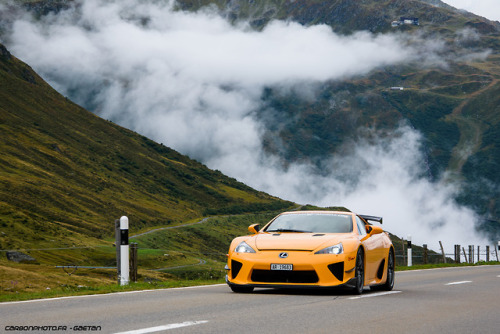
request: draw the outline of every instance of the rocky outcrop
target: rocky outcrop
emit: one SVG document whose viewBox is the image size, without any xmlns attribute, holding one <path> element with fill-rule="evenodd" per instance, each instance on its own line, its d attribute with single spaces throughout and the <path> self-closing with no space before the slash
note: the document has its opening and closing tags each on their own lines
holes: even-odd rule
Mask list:
<svg viewBox="0 0 500 334">
<path fill-rule="evenodd" d="M 8 251 L 7 253 L 6 251 L 6 256 L 9 261 L 11 261 L 19 263 L 32 262 L 36 262 L 36 259 L 29 255 L 25 254 L 21 252 L 15 251 Z"/>
</svg>

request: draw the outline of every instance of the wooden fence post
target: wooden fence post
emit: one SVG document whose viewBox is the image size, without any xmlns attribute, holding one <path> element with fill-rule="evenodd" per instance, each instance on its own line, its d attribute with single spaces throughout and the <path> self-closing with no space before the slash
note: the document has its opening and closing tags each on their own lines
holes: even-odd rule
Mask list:
<svg viewBox="0 0 500 334">
<path fill-rule="evenodd" d="M 465 263 L 468 263 L 467 255 L 464 247 L 462 247 L 463 252 L 465 259 Z"/>
<path fill-rule="evenodd" d="M 461 254 L 460 245 L 455 245 L 455 263 L 460 264 L 461 260 Z"/>
<path fill-rule="evenodd" d="M 423 247 L 423 264 L 427 264 L 428 262 L 428 248 L 427 244 L 424 244 Z"/>
<path fill-rule="evenodd" d="M 406 240 L 402 239 L 401 238 L 402 243 L 403 257 L 403 265 L 406 265 L 407 263 L 406 258 L 405 243 L 404 241 Z"/>
<path fill-rule="evenodd" d="M 490 260 L 490 256 L 489 251 L 490 253 L 490 248 L 488 244 L 486 247 L 486 262 L 489 262 Z"/>
<path fill-rule="evenodd" d="M 131 243 L 130 246 L 131 251 L 130 266 L 130 278 L 133 282 L 137 282 L 138 276 L 137 272 L 138 270 L 138 257 L 137 259 L 138 251 L 138 244 L 136 243 Z"/>
<path fill-rule="evenodd" d="M 120 284 L 121 270 L 120 265 L 121 261 L 120 252 L 121 239 L 120 228 L 120 220 L 118 219 L 116 220 L 115 221 L 115 238 L 116 256 L 117 276 L 117 280 L 118 284 Z"/>
<path fill-rule="evenodd" d="M 444 263 L 446 263 L 446 258 L 443 246 L 441 241 L 439 241 L 439 242 L 441 249 Z"/>
</svg>

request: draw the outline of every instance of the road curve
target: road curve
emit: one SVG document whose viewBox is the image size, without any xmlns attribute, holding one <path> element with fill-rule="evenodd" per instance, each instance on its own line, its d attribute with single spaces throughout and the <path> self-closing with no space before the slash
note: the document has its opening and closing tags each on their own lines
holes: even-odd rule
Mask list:
<svg viewBox="0 0 500 334">
<path fill-rule="evenodd" d="M 326 292 L 311 290 L 298 291 L 258 289 L 253 294 L 235 294 L 225 285 L 159 290 L 64 298 L 23 302 L 0 303 L 0 333 L 43 333 L 43 327 L 62 333 L 72 333 L 78 331 L 109 333 L 256 333 L 329 333 L 333 332 L 356 333 L 498 333 L 500 329 L 500 266 L 480 266 L 401 272 L 397 272 L 395 289 L 389 293 L 372 292 L 367 289 L 359 298 L 341 290 Z M 31 331 L 38 328 L 42 331 Z"/>
</svg>

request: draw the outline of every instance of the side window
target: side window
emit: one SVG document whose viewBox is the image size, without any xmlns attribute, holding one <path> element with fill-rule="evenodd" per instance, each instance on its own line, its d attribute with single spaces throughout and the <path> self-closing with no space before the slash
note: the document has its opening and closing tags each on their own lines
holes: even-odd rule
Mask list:
<svg viewBox="0 0 500 334">
<path fill-rule="evenodd" d="M 367 234 L 364 222 L 358 217 L 356 215 L 356 219 L 358 230 L 360 235 L 365 235 Z"/>
</svg>

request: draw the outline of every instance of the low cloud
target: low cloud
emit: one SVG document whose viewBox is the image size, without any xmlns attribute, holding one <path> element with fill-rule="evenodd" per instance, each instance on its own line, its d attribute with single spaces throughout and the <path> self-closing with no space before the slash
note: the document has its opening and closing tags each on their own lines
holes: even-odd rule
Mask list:
<svg viewBox="0 0 500 334">
<path fill-rule="evenodd" d="M 343 205 L 362 213 L 386 216 L 386 228 L 395 234 L 416 236 L 415 242 L 435 244 L 438 236 L 448 243 L 470 243 L 480 239 L 473 234 L 474 213 L 456 204 L 453 199 L 457 189 L 450 185 L 428 181 L 423 170 L 425 166 L 420 147 L 420 136 L 416 131 L 403 125 L 391 139 L 379 139 L 370 143 L 351 143 L 350 155 L 326 158 L 322 172 L 307 164 L 292 164 L 285 169 L 277 157 L 268 154 L 262 150 L 263 123 L 256 115 L 264 87 L 277 86 L 291 90 L 329 80 L 337 80 L 365 74 L 378 67 L 419 60 L 424 65 L 444 62 L 440 54 L 444 47 L 443 43 L 423 40 L 417 41 L 404 35 L 377 35 L 361 32 L 348 36 L 337 35 L 326 25 L 305 27 L 293 22 L 273 21 L 261 31 L 255 31 L 243 22 L 235 26 L 208 9 L 194 13 L 171 10 L 173 4 L 130 0 L 120 1 L 84 0 L 67 10 L 35 20 L 25 16 L 13 21 L 8 46 L 14 54 L 28 63 L 63 94 L 105 118 L 116 122 L 201 161 L 256 188 L 289 200 L 320 205 Z M 314 96 L 304 89 L 302 97 Z"/>
</svg>

